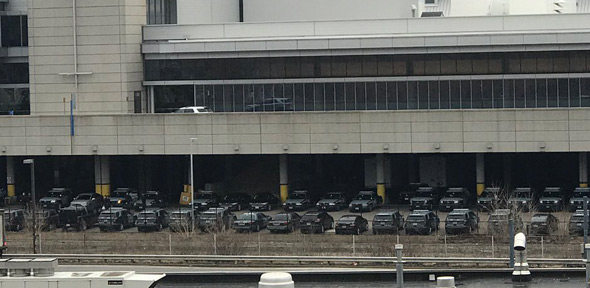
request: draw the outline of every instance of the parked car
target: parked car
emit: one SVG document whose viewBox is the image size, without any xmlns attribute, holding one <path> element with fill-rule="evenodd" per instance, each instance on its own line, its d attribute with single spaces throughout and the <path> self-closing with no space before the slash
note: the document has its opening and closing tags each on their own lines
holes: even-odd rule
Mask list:
<svg viewBox="0 0 590 288">
<path fill-rule="evenodd" d="M 250 203 L 249 207 L 251 211 L 264 211 L 262 210 L 268 211 L 272 210 L 278 207 L 280 202 L 280 201 L 277 197 L 270 193 L 260 193 L 255 195 Z"/>
<path fill-rule="evenodd" d="M 99 213 L 102 208 L 104 199 L 102 195 L 95 193 L 82 193 L 77 196 L 74 199 L 71 203 L 71 205 L 79 205 L 83 206 L 87 208 L 89 212 L 94 213 Z"/>
<path fill-rule="evenodd" d="M 335 228 L 335 234 L 354 234 L 359 235 L 363 232 L 368 231 L 369 225 L 367 219 L 358 215 L 343 215 L 337 222 Z"/>
<path fill-rule="evenodd" d="M 195 194 L 195 199 L 193 199 L 193 204 L 195 208 L 199 211 L 204 211 L 209 209 L 219 207 L 219 198 L 218 194 L 212 191 L 206 191 L 200 190 L 199 192 Z"/>
<path fill-rule="evenodd" d="M 136 218 L 135 226 L 137 226 L 138 232 L 156 231 L 160 231 L 165 228 L 169 226 L 170 221 L 168 212 L 163 209 L 159 208 L 147 208 L 139 213 Z"/>
<path fill-rule="evenodd" d="M 226 209 L 222 208 L 209 208 L 208 210 L 201 213 L 199 219 L 199 229 L 205 232 L 224 231 L 230 228 L 232 224 L 236 217 Z"/>
<path fill-rule="evenodd" d="M 438 191 L 432 187 L 418 187 L 414 197 L 410 199 L 410 205 L 409 209 L 410 211 L 422 209 L 429 210 L 433 210 L 438 203 L 439 199 Z"/>
<path fill-rule="evenodd" d="M 574 189 L 573 196 L 570 198 L 569 203 L 568 210 L 570 211 L 574 211 L 579 209 L 583 209 L 583 205 L 584 201 L 583 198 L 584 196 L 588 197 L 588 199 L 587 203 L 589 203 L 590 204 L 590 188 L 586 187 L 578 187 Z M 590 205 L 588 205 L 589 208 L 590 206 Z"/>
<path fill-rule="evenodd" d="M 442 211 L 449 212 L 454 209 L 467 208 L 469 204 L 469 200 L 470 196 L 469 192 L 466 188 L 460 187 L 454 187 L 452 188 L 448 188 L 443 197 L 439 202 L 439 210 Z"/>
<path fill-rule="evenodd" d="M 530 235 L 550 235 L 554 232 L 558 230 L 559 221 L 554 215 L 546 213 L 539 213 L 534 215 L 531 219 L 530 228 Z"/>
<path fill-rule="evenodd" d="M 169 226 L 171 232 L 188 232 L 192 231 L 194 226 L 198 226 L 199 213 L 195 210 L 192 214 L 190 208 L 181 208 L 170 211 L 169 216 L 170 214 L 170 222 Z M 193 221 L 193 213 L 196 220 L 197 221 Z"/>
<path fill-rule="evenodd" d="M 43 209 L 58 209 L 69 206 L 72 199 L 72 193 L 70 189 L 66 188 L 53 188 L 48 191 L 45 197 L 42 197 L 39 201 Z"/>
<path fill-rule="evenodd" d="M 512 194 L 508 200 L 509 207 L 513 207 L 526 212 L 530 211 L 534 205 L 534 192 L 531 188 L 525 187 L 521 187 L 515 189 Z"/>
<path fill-rule="evenodd" d="M 523 220 L 520 213 L 514 213 L 515 211 L 508 209 L 495 209 L 490 215 L 488 221 L 488 233 L 494 235 L 507 235 L 508 232 L 509 220 L 512 219 L 514 220 L 515 231 L 519 230 L 523 230 L 524 227 Z"/>
<path fill-rule="evenodd" d="M 477 201 L 478 208 L 482 211 L 491 211 L 495 210 L 498 206 L 499 204 L 499 200 L 500 188 L 498 187 L 487 187 L 478 198 Z"/>
<path fill-rule="evenodd" d="M 439 229 L 440 218 L 433 212 L 428 210 L 413 210 L 408 216 L 406 220 L 406 224 L 405 229 L 407 235 L 421 234 L 428 235 L 435 231 Z"/>
<path fill-rule="evenodd" d="M 423 183 L 410 183 L 408 187 L 404 189 L 399 192 L 399 203 L 402 204 L 409 204 L 411 198 L 415 197 L 416 192 L 419 187 L 428 187 L 428 185 Z"/>
<path fill-rule="evenodd" d="M 111 193 L 110 192 L 110 197 L 120 197 L 123 195 L 129 195 L 132 201 L 131 203 L 133 203 L 139 199 L 139 193 L 136 189 L 132 188 L 121 187 L 116 189 Z"/>
<path fill-rule="evenodd" d="M 539 200 L 538 209 L 539 211 L 550 212 L 555 212 L 563 210 L 565 202 L 565 197 L 564 193 L 560 187 L 546 187 L 543 192 L 542 196 Z"/>
<path fill-rule="evenodd" d="M 293 111 L 293 104 L 291 98 L 267 98 L 260 103 L 252 104 L 246 106 L 246 111 L 252 112 L 257 111 Z"/>
<path fill-rule="evenodd" d="M 212 109 L 206 106 L 188 106 L 186 107 L 182 107 L 173 112 L 176 113 L 187 113 L 191 114 L 208 113 L 212 113 L 213 111 Z"/>
<path fill-rule="evenodd" d="M 140 198 L 134 203 L 134 210 L 139 211 L 148 208 L 163 208 L 167 206 L 167 204 L 162 193 L 159 191 L 147 191 L 138 197 Z"/>
<path fill-rule="evenodd" d="M 399 231 L 404 229 L 405 223 L 404 217 L 397 211 L 383 211 L 376 213 L 372 221 L 372 228 L 373 234 L 380 234 L 399 233 Z"/>
<path fill-rule="evenodd" d="M 288 232 L 286 233 L 292 232 L 298 227 L 301 217 L 298 213 L 292 212 L 281 212 L 271 218 L 266 228 L 272 233 L 283 232 Z"/>
<path fill-rule="evenodd" d="M 71 205 L 71 206 L 59 209 L 59 226 L 65 231 L 70 229 L 74 229 L 77 231 L 84 231 L 90 228 L 97 222 L 98 216 L 97 214 L 90 211 L 84 206 L 80 205 Z"/>
<path fill-rule="evenodd" d="M 112 192 L 108 198 L 108 201 L 104 201 L 109 204 L 104 208 L 113 207 L 121 207 L 130 210 L 133 208 L 133 204 L 138 200 L 138 194 L 136 190 L 128 188 L 118 188 Z"/>
<path fill-rule="evenodd" d="M 583 236 L 584 228 L 584 211 L 582 210 L 577 210 L 573 212 L 570 218 L 569 225 L 569 234 L 572 235 Z M 588 223 L 588 231 L 590 231 L 590 220 Z"/>
<path fill-rule="evenodd" d="M 374 191 L 360 191 L 354 199 L 349 205 L 349 212 L 355 212 L 372 211 L 377 208 L 381 206 L 384 200 Z"/>
<path fill-rule="evenodd" d="M 4 210 L 4 226 L 5 230 L 10 231 L 20 231 L 25 228 L 26 224 L 25 219 L 25 215 L 24 210 L 20 209 L 12 209 L 8 210 Z"/>
<path fill-rule="evenodd" d="M 321 210 L 332 211 L 338 211 L 347 207 L 348 207 L 348 203 L 346 195 L 342 192 L 329 192 L 320 200 L 316 204 L 317 209 Z"/>
<path fill-rule="evenodd" d="M 233 223 L 233 229 L 238 232 L 243 232 L 247 231 L 258 232 L 263 229 L 267 227 L 270 217 L 260 212 L 246 212 L 239 216 Z"/>
<path fill-rule="evenodd" d="M 249 205 L 250 202 L 252 197 L 250 195 L 243 193 L 230 193 L 232 194 L 225 195 L 220 202 L 220 207 L 225 208 L 231 211 L 240 211 L 242 210 Z"/>
<path fill-rule="evenodd" d="M 302 216 L 300 220 L 299 226 L 302 233 L 323 233 L 327 230 L 334 228 L 334 221 L 333 217 L 324 211 L 309 211 Z"/>
<path fill-rule="evenodd" d="M 454 234 L 467 233 L 471 234 L 472 233 L 479 228 L 479 223 L 480 219 L 474 212 L 468 209 L 453 209 L 447 216 L 445 223 L 445 228 L 446 234 L 450 235 Z"/>
<path fill-rule="evenodd" d="M 101 212 L 98 218 L 97 225 L 102 232 L 111 231 L 122 231 L 135 225 L 136 217 L 129 210 L 119 207 L 113 207 Z"/>
<path fill-rule="evenodd" d="M 38 210 L 36 211 L 37 215 L 38 226 L 41 231 L 49 231 L 57 229 L 59 226 L 59 215 L 58 210 L 50 209 L 41 209 L 43 210 Z"/>
<path fill-rule="evenodd" d="M 290 211 L 302 211 L 307 209 L 313 206 L 313 203 L 310 198 L 309 194 L 307 190 L 296 190 L 291 193 L 286 201 L 283 205 L 284 209 Z"/>
</svg>

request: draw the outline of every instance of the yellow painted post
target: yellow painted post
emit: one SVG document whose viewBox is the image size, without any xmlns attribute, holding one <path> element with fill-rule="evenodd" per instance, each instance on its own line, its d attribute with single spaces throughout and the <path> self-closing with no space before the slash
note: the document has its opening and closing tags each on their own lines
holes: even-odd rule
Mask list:
<svg viewBox="0 0 590 288">
<path fill-rule="evenodd" d="M 110 195 L 110 184 L 96 184 L 95 187 L 95 191 L 96 193 L 101 195 L 104 197 L 109 197 Z"/>
<path fill-rule="evenodd" d="M 481 196 L 485 188 L 485 161 L 484 154 L 480 153 L 479 153 L 477 154 L 476 155 L 476 188 L 477 196 Z"/>
<path fill-rule="evenodd" d="M 477 183 L 476 188 L 477 192 L 477 196 L 481 196 L 481 195 L 483 192 L 485 188 L 485 184 L 483 183 Z"/>
<path fill-rule="evenodd" d="M 288 197 L 288 184 L 281 184 L 280 187 L 280 194 L 281 202 L 284 203 L 285 203 Z"/>
<path fill-rule="evenodd" d="M 12 197 L 16 196 L 15 189 L 15 184 L 7 184 L 7 195 L 8 197 Z"/>
<path fill-rule="evenodd" d="M 280 195 L 281 203 L 285 203 L 289 195 L 288 190 L 288 161 L 286 153 L 281 155 L 279 155 L 279 169 Z"/>
<path fill-rule="evenodd" d="M 583 188 L 587 188 L 588 187 L 588 183 L 580 183 L 580 187 Z"/>
<path fill-rule="evenodd" d="M 15 178 L 14 161 L 14 157 L 10 156 L 9 155 L 6 159 L 6 165 L 7 163 L 6 169 L 7 179 L 6 177 L 7 183 L 7 195 L 8 197 L 12 197 L 16 196 L 15 187 Z"/>
<path fill-rule="evenodd" d="M 379 196 L 383 199 L 384 203 L 386 198 L 385 199 L 386 193 L 385 184 L 377 184 L 377 192 L 378 196 Z"/>
</svg>

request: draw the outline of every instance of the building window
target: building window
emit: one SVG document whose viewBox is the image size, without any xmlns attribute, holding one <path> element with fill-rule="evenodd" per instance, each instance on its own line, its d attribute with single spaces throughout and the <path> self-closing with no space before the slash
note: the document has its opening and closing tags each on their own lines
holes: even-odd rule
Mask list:
<svg viewBox="0 0 590 288">
<path fill-rule="evenodd" d="M 28 46 L 28 31 L 27 16 L 2 16 L 0 19 L 0 28 L 2 47 L 24 47 Z"/>
<path fill-rule="evenodd" d="M 437 5 L 436 0 L 425 0 L 425 5 Z"/>
<path fill-rule="evenodd" d="M 147 0 L 147 24 L 150 25 L 173 24 L 177 24 L 177 0 Z"/>
</svg>

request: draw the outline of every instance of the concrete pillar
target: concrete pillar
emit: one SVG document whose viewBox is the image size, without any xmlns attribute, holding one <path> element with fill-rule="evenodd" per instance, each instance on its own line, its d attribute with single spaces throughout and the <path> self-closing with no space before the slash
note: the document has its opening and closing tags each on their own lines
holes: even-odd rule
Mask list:
<svg viewBox="0 0 590 288">
<path fill-rule="evenodd" d="M 15 189 L 15 171 L 14 166 L 15 160 L 14 162 L 14 157 L 10 156 L 9 155 L 6 159 L 7 167 L 7 195 L 8 197 L 12 197 L 16 196 Z"/>
<path fill-rule="evenodd" d="M 476 153 L 476 187 L 477 195 L 480 196 L 483 192 L 485 188 L 485 163 L 484 154 L 480 153 Z"/>
<path fill-rule="evenodd" d="M 588 187 L 588 172 L 587 153 L 585 152 L 580 152 L 579 155 L 579 186 L 582 187 Z"/>
<path fill-rule="evenodd" d="M 98 156 L 94 156 L 95 178 L 95 192 L 105 197 L 110 196 L 110 160 L 109 156 L 100 156 L 96 155 Z"/>
<path fill-rule="evenodd" d="M 377 154 L 376 157 L 376 178 L 377 194 L 382 197 L 383 203 L 385 203 L 386 199 L 385 178 L 385 160 L 384 162 L 385 155 L 383 154 Z"/>
<path fill-rule="evenodd" d="M 286 201 L 288 197 L 288 159 L 286 154 L 281 154 L 283 155 L 279 155 L 279 162 L 280 184 L 280 195 L 281 201 L 282 203 L 287 202 Z"/>
</svg>

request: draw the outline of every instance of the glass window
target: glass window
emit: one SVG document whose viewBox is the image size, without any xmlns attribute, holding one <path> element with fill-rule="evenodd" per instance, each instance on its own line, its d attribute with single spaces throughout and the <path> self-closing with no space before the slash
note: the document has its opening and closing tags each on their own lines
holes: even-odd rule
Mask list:
<svg viewBox="0 0 590 288">
<path fill-rule="evenodd" d="M 317 57 L 315 66 L 317 71 L 316 72 L 317 77 L 331 77 L 332 75 L 332 68 L 331 61 L 330 57 Z"/>
<path fill-rule="evenodd" d="M 525 53 L 521 60 L 521 72 L 524 73 L 535 73 L 537 72 L 536 59 L 535 55 L 532 53 Z"/>
<path fill-rule="evenodd" d="M 580 89 L 581 107 L 590 107 L 590 78 L 582 78 L 580 81 Z"/>
<path fill-rule="evenodd" d="M 493 93 L 492 80 L 483 80 L 482 83 L 482 94 L 481 92 L 482 98 L 482 108 L 492 108 Z"/>
<path fill-rule="evenodd" d="M 223 88 L 223 104 L 224 106 L 223 111 L 226 112 L 235 112 L 234 103 L 234 90 L 233 92 L 234 86 L 232 85 L 224 85 Z"/>
<path fill-rule="evenodd" d="M 400 57 L 394 57 L 394 63 L 393 61 L 394 69 L 394 75 L 397 76 L 405 76 L 409 74 L 408 71 L 408 64 L 406 60 Z"/>
<path fill-rule="evenodd" d="M 310 83 L 305 83 L 304 86 L 304 107 L 305 111 L 315 111 L 314 103 L 315 101 L 315 93 L 314 84 Z"/>
<path fill-rule="evenodd" d="M 277 58 L 272 58 L 270 61 L 270 77 L 275 79 L 278 78 L 285 78 L 286 76 L 285 69 L 286 67 L 284 58 L 279 57 Z M 227 65 L 230 66 L 232 65 Z"/>
<path fill-rule="evenodd" d="M 441 73 L 441 65 L 440 56 L 438 55 L 428 55 L 427 57 L 426 55 L 426 60 L 424 64 L 425 75 L 440 75 Z"/>
<path fill-rule="evenodd" d="M 412 64 L 411 69 L 412 67 L 411 74 L 412 75 L 419 75 L 417 76 L 425 75 L 425 63 L 424 58 L 416 56 L 415 57 L 411 57 L 413 58 L 411 62 Z"/>
<path fill-rule="evenodd" d="M 547 86 L 546 79 L 536 79 L 536 102 L 536 107 L 543 108 L 543 107 L 547 107 Z"/>
<path fill-rule="evenodd" d="M 168 113 L 173 112 L 182 107 L 190 106 L 194 106 L 194 85 L 182 85 L 178 86 L 154 86 L 154 97 L 155 113 Z"/>
<path fill-rule="evenodd" d="M 460 81 L 452 81 L 450 82 L 451 88 L 451 109 L 460 109 L 462 105 L 461 104 L 461 85 Z"/>
<path fill-rule="evenodd" d="M 391 110 L 398 110 L 397 99 L 397 82 L 386 82 L 386 97 L 387 107 L 384 109 Z"/>
<path fill-rule="evenodd" d="M 325 102 L 324 95 L 325 91 L 324 83 L 315 83 L 314 86 L 314 111 L 324 111 L 325 109 Z"/>
<path fill-rule="evenodd" d="M 335 83 L 334 87 L 335 103 L 335 110 L 343 111 L 347 109 L 345 104 L 346 96 L 345 98 L 346 93 L 345 88 L 345 84 L 343 83 Z"/>
<path fill-rule="evenodd" d="M 570 52 L 570 71 L 568 72 L 586 72 L 586 54 L 582 52 L 578 51 L 574 51 Z"/>
<path fill-rule="evenodd" d="M 568 79 L 558 79 L 558 106 L 561 107 L 569 107 L 569 83 Z"/>
<path fill-rule="evenodd" d="M 273 84 L 273 97 L 277 98 L 282 99 L 281 105 L 275 107 L 275 110 L 282 111 L 290 111 L 293 109 L 292 104 L 292 98 L 289 98 L 285 97 L 284 92 L 284 86 L 281 82 L 277 84 Z"/>
<path fill-rule="evenodd" d="M 569 107 L 580 107 L 580 79 L 578 78 L 573 78 L 569 79 Z"/>
<path fill-rule="evenodd" d="M 377 105 L 376 109 L 379 110 L 387 110 L 388 108 L 388 100 L 389 100 L 387 88 L 387 82 L 377 82 L 376 85 Z"/>
<path fill-rule="evenodd" d="M 565 73 L 570 71 L 569 60 L 569 55 L 566 51 L 566 53 L 561 52 L 563 53 L 556 53 L 553 59 L 553 72 L 556 73 Z"/>
<path fill-rule="evenodd" d="M 521 73 L 521 63 L 520 54 L 515 54 L 517 53 L 513 54 L 509 54 L 507 55 L 508 59 L 508 73 Z"/>
<path fill-rule="evenodd" d="M 0 21 L 0 31 L 1 37 L 2 47 L 23 47 L 28 46 L 28 37 L 27 16 L 1 16 Z"/>
<path fill-rule="evenodd" d="M 394 75 L 393 63 L 392 58 L 391 56 L 378 56 L 377 59 L 377 75 L 382 76 L 389 76 Z"/>
<path fill-rule="evenodd" d="M 396 83 L 397 93 L 397 98 L 398 104 L 397 106 L 399 110 L 404 110 L 409 109 L 409 96 L 408 98 L 409 87 L 408 82 L 404 81 L 402 81 Z"/>
<path fill-rule="evenodd" d="M 361 57 L 359 56 L 348 56 L 347 58 L 346 56 L 347 62 L 347 76 L 352 77 L 362 76 L 362 66 Z"/>
<path fill-rule="evenodd" d="M 408 106 L 407 104 L 408 109 L 417 109 L 418 107 L 418 83 L 415 81 L 408 81 L 407 84 L 407 100 Z"/>
<path fill-rule="evenodd" d="M 492 90 L 493 104 L 493 108 L 504 108 L 504 97 L 503 80 L 493 80 L 492 83 Z"/>
<path fill-rule="evenodd" d="M 515 100 L 515 80 L 510 79 L 506 79 L 503 81 L 504 89 L 504 108 L 512 108 L 516 107 Z"/>
<path fill-rule="evenodd" d="M 238 85 L 233 85 L 233 90 L 232 88 L 233 94 L 233 108 L 235 112 L 244 112 L 246 104 L 245 105 L 246 99 L 244 93 L 244 86 L 246 85 L 236 84 Z"/>
<path fill-rule="evenodd" d="M 450 92 L 451 94 L 450 87 L 450 81 L 439 81 L 440 89 L 439 88 L 440 98 L 440 109 L 449 109 L 451 104 L 450 103 Z"/>
<path fill-rule="evenodd" d="M 331 111 L 336 110 L 335 102 L 336 104 L 335 95 L 335 83 L 325 83 L 324 86 L 324 94 L 325 108 L 323 108 L 327 111 Z"/>
<path fill-rule="evenodd" d="M 549 55 L 545 54 L 542 54 L 538 55 L 536 60 L 537 62 L 537 72 L 542 73 L 549 73 L 553 72 L 553 68 L 554 64 L 553 63 L 553 58 Z"/>
<path fill-rule="evenodd" d="M 439 81 L 429 81 L 428 84 L 428 89 L 429 109 L 441 109 L 440 105 L 439 86 Z"/>
<path fill-rule="evenodd" d="M 224 100 L 224 89 L 223 85 L 214 85 L 213 88 L 213 106 L 209 105 L 209 107 L 213 109 L 213 111 L 218 112 L 224 112 L 225 105 Z"/>
<path fill-rule="evenodd" d="M 472 108 L 471 97 L 472 97 L 471 92 L 471 81 L 467 80 L 462 80 L 461 83 L 461 108 L 466 109 L 468 109 Z"/>
<path fill-rule="evenodd" d="M 457 61 L 457 74 L 471 74 L 473 73 L 472 60 L 471 58 L 466 56 L 467 55 L 459 55 Z"/>
<path fill-rule="evenodd" d="M 300 63 L 301 61 L 301 73 L 300 77 L 305 78 L 311 78 L 315 77 L 315 61 L 310 57 L 302 57 Z"/>
<path fill-rule="evenodd" d="M 331 67 L 332 69 L 331 73 L 332 77 L 346 77 L 347 75 L 347 58 L 345 57 L 332 57 Z"/>
<path fill-rule="evenodd" d="M 300 59 L 295 57 L 288 57 L 290 58 L 285 58 L 285 65 L 286 65 L 285 69 L 286 77 L 289 78 L 299 78 L 301 74 L 301 72 Z"/>
<path fill-rule="evenodd" d="M 24 84 L 29 83 L 29 74 L 28 63 L 0 63 L 0 84 Z"/>
<path fill-rule="evenodd" d="M 526 100 L 525 107 L 528 108 L 536 108 L 536 83 L 535 79 L 527 79 L 525 82 L 525 102 Z"/>
<path fill-rule="evenodd" d="M 525 80 L 519 79 L 515 79 L 514 82 L 515 103 L 515 108 L 525 108 Z"/>
<path fill-rule="evenodd" d="M 490 54 L 488 60 L 488 73 L 493 74 L 499 74 L 504 73 L 503 68 L 503 55 L 499 54 Z"/>
<path fill-rule="evenodd" d="M 376 76 L 378 75 L 377 70 L 377 58 L 374 56 L 365 56 L 361 58 L 363 59 L 362 63 L 362 75 L 365 76 Z"/>
<path fill-rule="evenodd" d="M 363 82 L 357 82 L 355 87 L 356 89 L 356 109 L 359 110 L 367 110 L 366 90 L 365 83 Z"/>
<path fill-rule="evenodd" d="M 557 79 L 537 79 L 537 83 L 541 82 L 541 83 L 546 81 L 546 87 L 547 107 L 558 107 Z M 537 94 L 539 95 L 543 95 L 543 91 L 538 91 Z M 538 85 L 539 88 L 542 85 Z"/>
<path fill-rule="evenodd" d="M 352 110 L 356 110 L 356 83 L 352 82 L 349 82 L 345 84 L 346 89 L 345 92 L 345 100 L 346 98 L 345 106 L 345 110 L 349 111 Z"/>
<path fill-rule="evenodd" d="M 472 89 L 472 108 L 476 109 L 483 108 L 482 99 L 482 81 L 480 80 L 473 80 L 471 81 Z"/>
<path fill-rule="evenodd" d="M 473 73 L 476 74 L 488 74 L 489 72 L 489 66 L 488 62 L 487 55 L 483 54 L 479 54 L 474 57 L 473 62 Z"/>
<path fill-rule="evenodd" d="M 376 82 L 368 82 L 365 84 L 367 104 L 366 102 L 367 111 L 368 110 L 376 110 L 377 108 L 377 101 Z"/>
<path fill-rule="evenodd" d="M 172 24 L 177 24 L 177 13 L 176 0 L 147 0 L 147 25 Z"/>
<path fill-rule="evenodd" d="M 305 86 L 300 83 L 296 83 L 298 84 L 293 84 L 294 86 L 294 96 L 295 94 L 294 101 L 295 111 L 306 111 L 305 106 Z"/>
<path fill-rule="evenodd" d="M 450 75 L 457 74 L 457 66 L 456 55 L 446 55 L 442 57 L 441 58 L 441 74 L 446 75 Z"/>
</svg>

